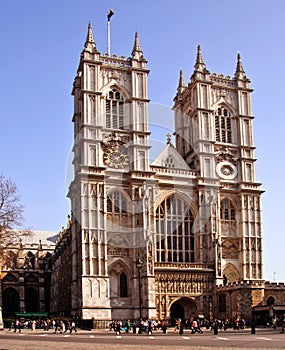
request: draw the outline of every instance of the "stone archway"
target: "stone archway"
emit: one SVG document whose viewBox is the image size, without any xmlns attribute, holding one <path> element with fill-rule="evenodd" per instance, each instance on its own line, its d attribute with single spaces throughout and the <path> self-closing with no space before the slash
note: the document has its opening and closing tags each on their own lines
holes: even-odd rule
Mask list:
<svg viewBox="0 0 285 350">
<path fill-rule="evenodd" d="M 127 265 L 126 261 L 119 259 L 114 261 L 108 268 L 109 280 L 110 303 L 111 309 L 111 315 L 112 319 L 127 319 L 134 318 L 133 314 L 132 305 L 132 298 L 134 290 L 133 285 L 133 280 L 130 269 Z"/>
<path fill-rule="evenodd" d="M 225 276 L 227 283 L 233 283 L 239 280 L 239 273 L 236 267 L 230 263 L 229 263 L 225 265 L 223 269 L 223 275 Z"/>
<path fill-rule="evenodd" d="M 3 307 L 3 316 L 6 317 L 11 316 L 9 317 L 14 317 L 15 313 L 19 311 L 19 305 L 20 307 L 19 300 L 19 294 L 17 290 L 11 287 L 7 287 L 9 288 L 4 289 L 3 294 L 3 299 L 2 303 Z"/>
<path fill-rule="evenodd" d="M 183 322 L 187 319 L 197 316 L 197 306 L 194 301 L 188 298 L 184 297 L 177 300 L 173 303 L 172 304 L 170 308 L 170 313 L 171 325 L 175 326 L 175 319 L 180 318 Z"/>
</svg>

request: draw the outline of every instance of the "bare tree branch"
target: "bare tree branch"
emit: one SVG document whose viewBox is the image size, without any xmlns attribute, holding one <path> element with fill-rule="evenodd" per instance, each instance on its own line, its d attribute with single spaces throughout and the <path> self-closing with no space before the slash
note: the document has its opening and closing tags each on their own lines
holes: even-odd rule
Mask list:
<svg viewBox="0 0 285 350">
<path fill-rule="evenodd" d="M 24 219 L 24 212 L 18 193 L 17 186 L 9 179 L 5 179 L 4 176 L 0 175 L 0 258 L 4 256 L 4 252 L 9 248 L 15 246 L 19 241 L 22 236 L 30 235 L 32 233 L 28 230 L 20 230 L 15 229 L 21 225 Z"/>
</svg>

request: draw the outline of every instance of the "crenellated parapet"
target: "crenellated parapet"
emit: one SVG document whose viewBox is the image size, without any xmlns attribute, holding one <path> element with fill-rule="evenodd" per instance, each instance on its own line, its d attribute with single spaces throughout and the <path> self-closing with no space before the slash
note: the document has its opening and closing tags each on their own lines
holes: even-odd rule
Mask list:
<svg viewBox="0 0 285 350">
<path fill-rule="evenodd" d="M 243 281 L 238 281 L 224 285 L 219 285 L 215 288 L 217 288 L 217 291 L 226 291 L 235 289 L 248 288 L 263 288 L 264 286 L 264 281 L 262 280 L 258 281 L 250 280 L 241 280 Z"/>
<path fill-rule="evenodd" d="M 261 305 L 264 301 L 264 280 L 242 280 L 232 283 L 228 283 L 224 285 L 220 285 L 216 287 L 216 293 L 219 303 L 224 300 L 226 307 L 222 313 L 220 313 L 220 317 L 228 318 L 228 317 L 232 318 L 239 317 L 237 318 L 251 319 L 252 315 L 252 308 L 256 306 Z"/>
<path fill-rule="evenodd" d="M 280 283 L 275 282 L 265 281 L 265 288 L 268 289 L 277 289 L 284 290 L 285 292 L 285 283 L 283 282 L 278 282 Z"/>
</svg>

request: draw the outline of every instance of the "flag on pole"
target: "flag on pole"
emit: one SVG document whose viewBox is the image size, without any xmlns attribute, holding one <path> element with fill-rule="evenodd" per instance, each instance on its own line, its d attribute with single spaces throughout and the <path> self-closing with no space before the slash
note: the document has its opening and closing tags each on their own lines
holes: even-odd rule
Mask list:
<svg viewBox="0 0 285 350">
<path fill-rule="evenodd" d="M 110 21 L 110 19 L 114 14 L 114 12 L 110 9 L 107 15 L 108 21 Z"/>
</svg>

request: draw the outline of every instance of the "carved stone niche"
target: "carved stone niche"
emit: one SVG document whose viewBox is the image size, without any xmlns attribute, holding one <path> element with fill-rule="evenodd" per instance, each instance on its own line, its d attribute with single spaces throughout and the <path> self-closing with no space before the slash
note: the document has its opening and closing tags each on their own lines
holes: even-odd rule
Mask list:
<svg viewBox="0 0 285 350">
<path fill-rule="evenodd" d="M 229 239 L 224 239 L 222 242 L 222 258 L 227 259 L 238 259 L 239 245 L 237 240 Z"/>
<path fill-rule="evenodd" d="M 237 156 L 237 152 L 236 150 L 232 150 L 227 147 L 221 146 L 215 146 L 214 150 L 215 152 L 217 162 L 229 162 L 235 165 L 237 164 L 238 157 Z"/>
</svg>

